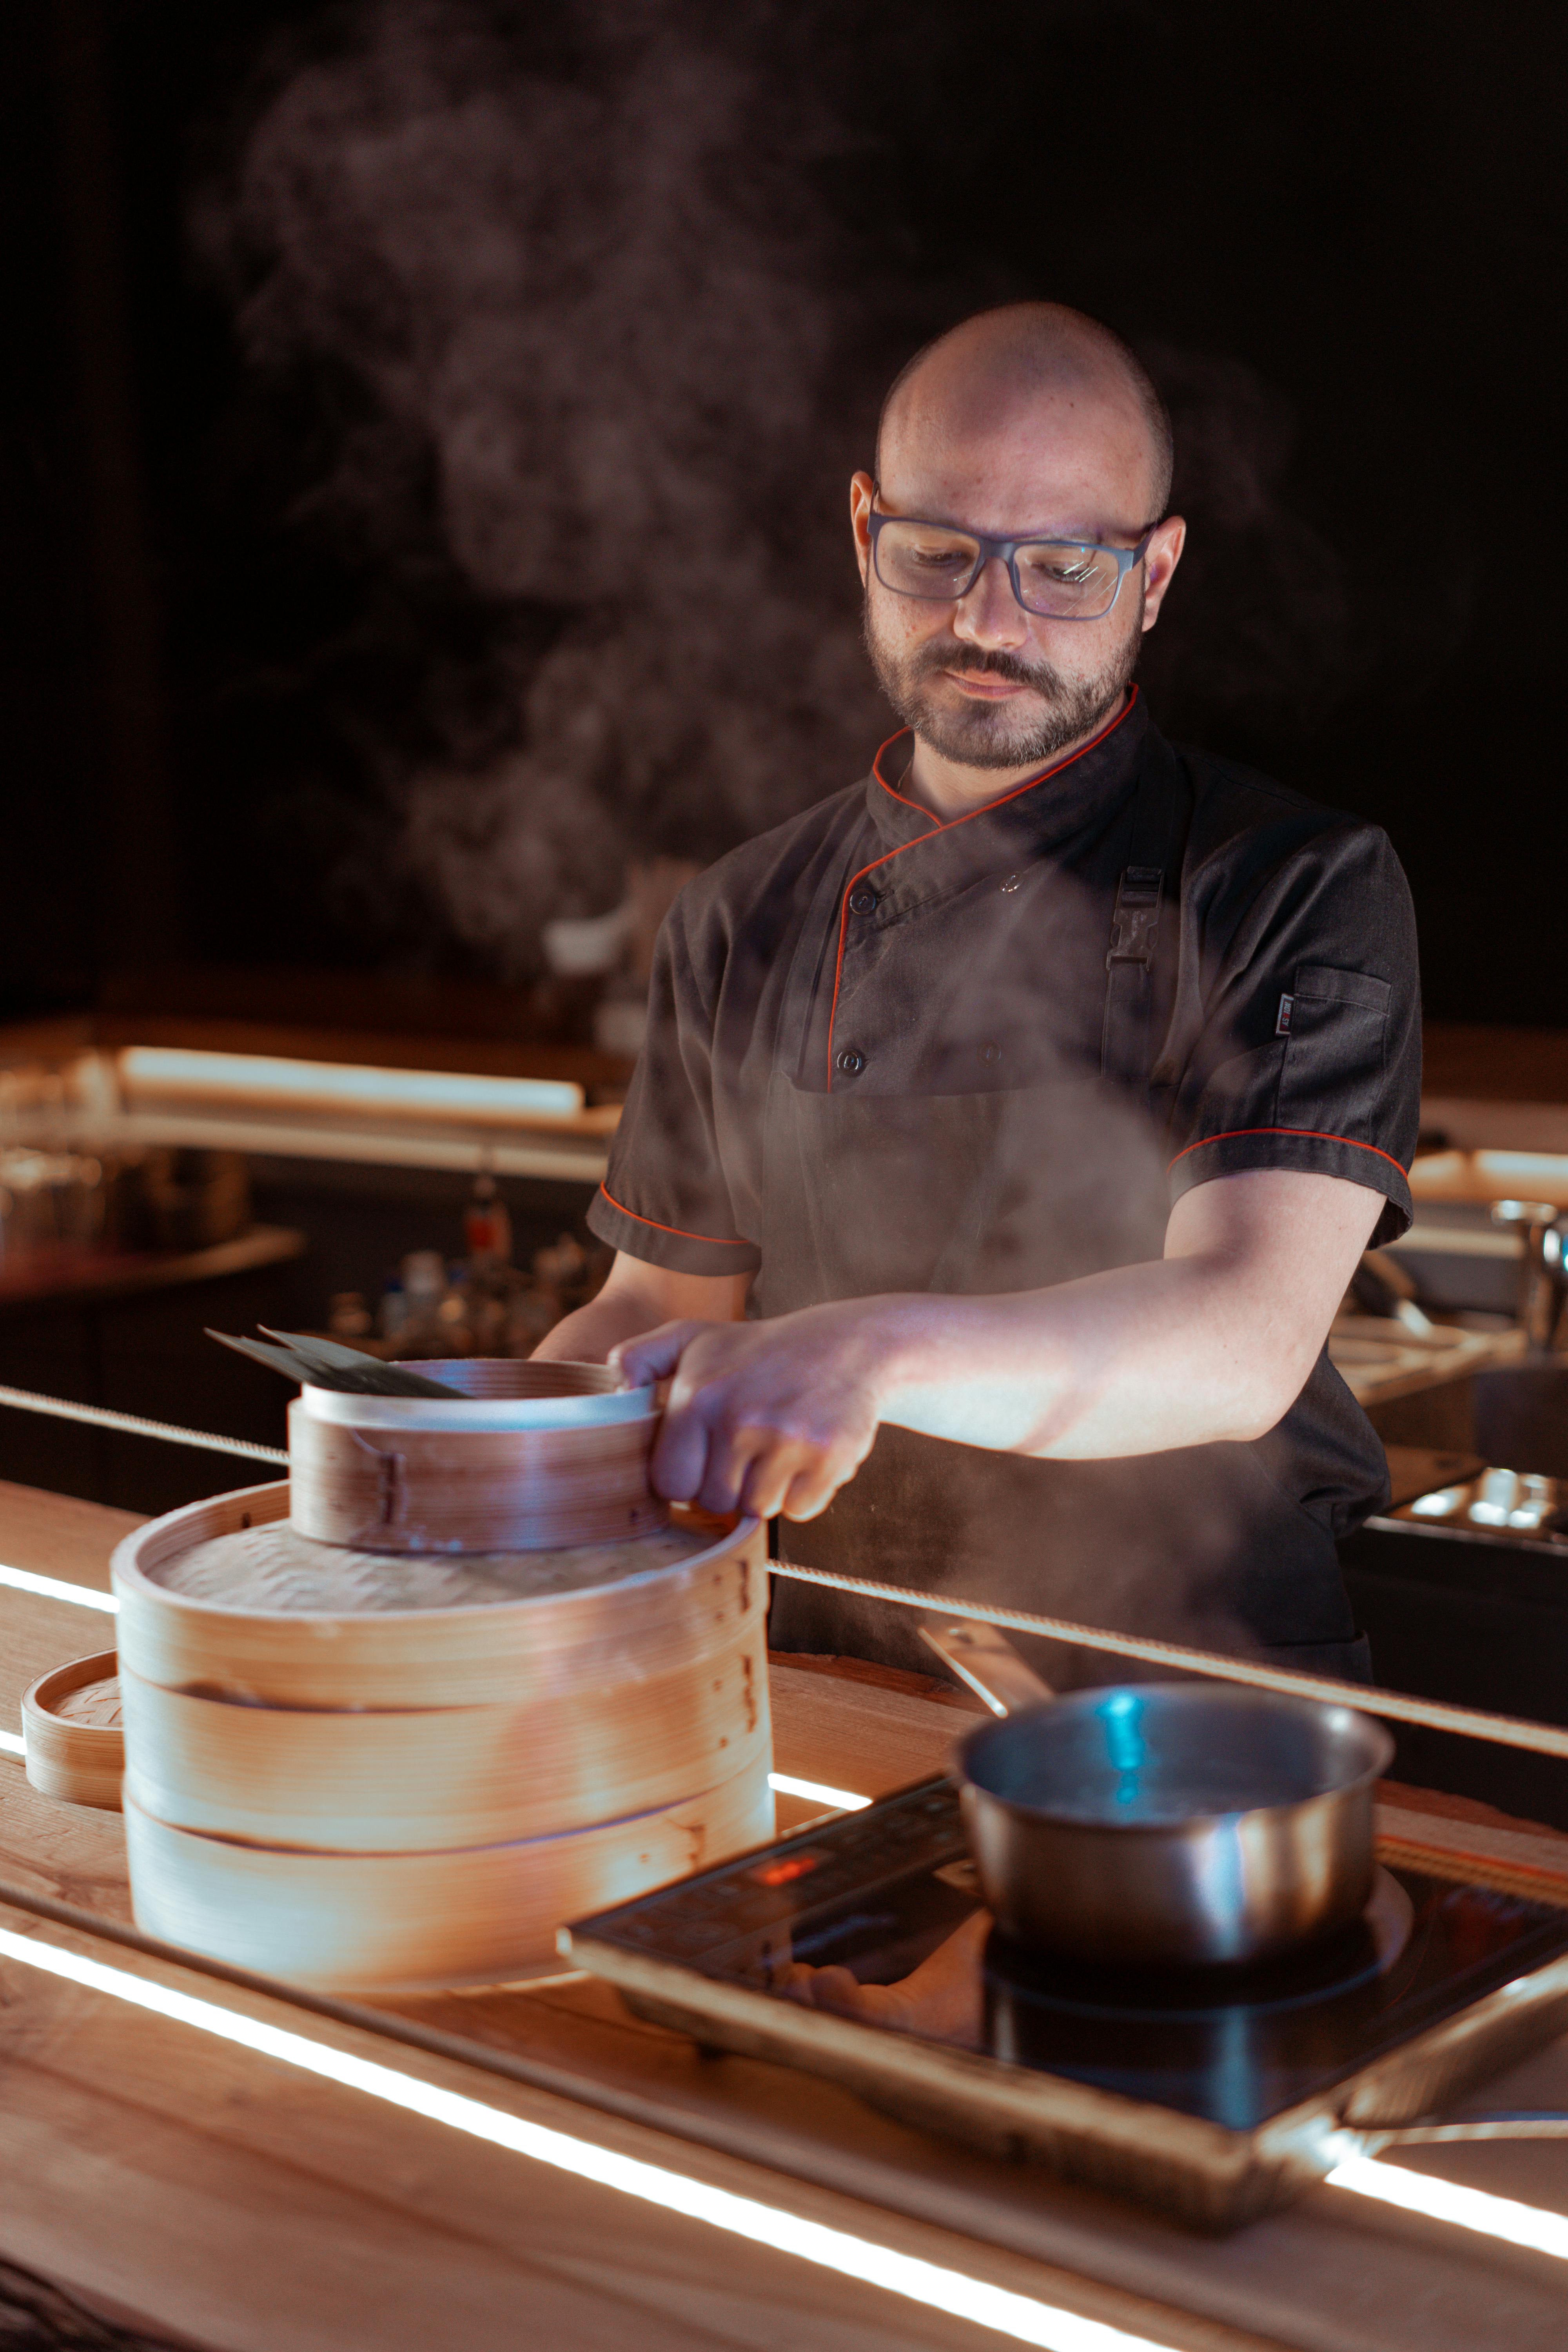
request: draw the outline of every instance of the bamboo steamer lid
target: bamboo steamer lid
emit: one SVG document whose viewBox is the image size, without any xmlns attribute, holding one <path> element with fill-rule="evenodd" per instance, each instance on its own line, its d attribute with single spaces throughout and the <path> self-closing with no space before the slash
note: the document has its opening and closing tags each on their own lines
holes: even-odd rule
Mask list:
<svg viewBox="0 0 1568 2352">
<path fill-rule="evenodd" d="M 137 1924 L 145 1932 L 226 1961 L 328 1990 L 410 1990 L 503 1980 L 553 1958 L 558 1924 L 615 1905 L 773 1836 L 773 1807 L 764 1758 L 713 1789 L 658 1811 L 552 1838 L 406 1854 L 314 1853 L 222 1840 L 160 1823 L 128 1799 L 124 1811 Z"/>
<path fill-rule="evenodd" d="M 264 1573 L 251 1600 L 215 1597 L 245 1590 L 216 1542 L 274 1528 L 289 1515 L 289 1486 L 282 1482 L 209 1498 L 148 1523 L 121 1542 L 111 1562 L 121 1662 L 144 1681 L 169 1689 L 279 1708 L 407 1709 L 527 1704 L 660 1680 L 733 1647 L 764 1618 L 767 1598 L 764 1530 L 753 1520 L 731 1527 L 677 1507 L 666 1530 L 613 1544 L 501 1559 L 387 1558 L 318 1545 L 283 1528 L 275 1539 L 295 1547 L 269 1589 Z M 205 1545 L 213 1575 L 205 1588 L 192 1566 Z"/>
<path fill-rule="evenodd" d="M 651 1680 L 619 1686 L 607 1705 L 586 1704 L 581 1692 L 508 1705 L 377 1711 L 262 1708 L 164 1689 L 121 1669 L 129 1757 L 128 1800 L 167 1826 L 295 1848 L 373 1853 L 486 1845 L 569 1832 L 668 1805 L 771 1760 L 764 1624 L 759 1619 L 731 1646 Z"/>
<path fill-rule="evenodd" d="M 110 1650 L 68 1662 L 38 1677 L 24 1693 L 21 1705 L 26 1778 L 41 1794 L 104 1810 L 120 1810 L 124 1753 L 117 1653 Z"/>
<path fill-rule="evenodd" d="M 605 1365 L 472 1359 L 412 1364 L 464 1392 L 461 1400 L 358 1396 L 306 1387 L 289 1414 L 292 1523 L 300 1533 L 318 1540 L 383 1552 L 549 1549 L 602 1542 L 644 1534 L 665 1524 L 668 1510 L 648 1485 L 648 1461 L 659 1421 L 651 1388 L 627 1391 Z"/>
</svg>

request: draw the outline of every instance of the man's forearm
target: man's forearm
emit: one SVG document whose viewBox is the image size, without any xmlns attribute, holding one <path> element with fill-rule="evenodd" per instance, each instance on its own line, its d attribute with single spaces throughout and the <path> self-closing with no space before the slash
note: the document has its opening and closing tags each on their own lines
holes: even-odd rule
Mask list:
<svg viewBox="0 0 1568 2352">
<path fill-rule="evenodd" d="M 994 1450 L 1059 1458 L 1113 1458 L 1259 1435 L 1276 1424 L 1304 1384 L 1381 1205 L 1379 1196 L 1345 1180 L 1258 1170 L 1193 1189 L 1172 1211 L 1165 1257 L 1031 1293 L 964 1297 L 916 1294 L 824 1304 L 777 1319 L 727 1329 L 709 1320 L 678 1320 L 622 1343 L 616 1360 L 634 1382 L 672 1376 L 669 1402 L 653 1464 L 660 1492 L 721 1510 L 740 1497 L 756 1513 L 813 1517 L 859 1466 L 886 1422 Z"/>
<path fill-rule="evenodd" d="M 533 1352 L 537 1360 L 605 1361 L 612 1349 L 681 1317 L 722 1323 L 736 1320 L 744 1315 L 750 1276 L 694 1276 L 655 1266 L 618 1252 L 604 1286 L 595 1298 L 556 1325 Z"/>
<path fill-rule="evenodd" d="M 1046 1291 L 1001 1297 L 889 1301 L 880 1418 L 937 1435 L 1045 1457 L 1111 1458 L 1223 1440 L 1254 1439 L 1274 1426 L 1301 1390 L 1379 1208 L 1378 1196 L 1345 1182 L 1260 1171 L 1189 1193 L 1173 1213 L 1165 1258 L 1097 1274 Z"/>
<path fill-rule="evenodd" d="M 917 1297 L 875 1302 L 885 1347 L 879 1418 L 932 1435 L 998 1450 L 1051 1458 L 1109 1458 L 1259 1435 L 1279 1420 L 1307 1378 L 1312 1354 L 1289 1348 L 1259 1349 L 1256 1305 L 1229 1270 L 1186 1259 L 1140 1265 L 1036 1293 L 964 1298 Z"/>
<path fill-rule="evenodd" d="M 654 1306 L 631 1295 L 602 1293 L 556 1324 L 533 1350 L 535 1360 L 592 1363 L 605 1361 L 614 1346 L 639 1336 L 664 1319 Z"/>
</svg>

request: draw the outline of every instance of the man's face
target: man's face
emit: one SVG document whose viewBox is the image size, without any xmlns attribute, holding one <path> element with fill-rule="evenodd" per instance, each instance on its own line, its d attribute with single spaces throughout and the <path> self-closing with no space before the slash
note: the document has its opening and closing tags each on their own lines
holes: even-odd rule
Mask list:
<svg viewBox="0 0 1568 2352">
<path fill-rule="evenodd" d="M 1110 614 L 1094 621 L 1053 620 L 1028 613 L 1016 603 L 1005 565 L 989 561 L 965 597 L 955 603 L 930 602 L 889 592 L 874 574 L 864 520 L 874 493 L 879 509 L 1012 538 L 1028 535 L 1133 546 L 1150 520 L 1147 443 L 1136 410 L 1113 399 L 1099 402 L 1079 390 L 1022 402 L 927 401 L 908 420 L 892 420 L 884 444 L 880 488 L 857 475 L 852 504 L 866 585 L 865 635 L 879 681 L 893 709 L 931 751 L 955 764 L 981 770 L 1019 770 L 1042 763 L 1094 731 L 1119 706 L 1135 668 L 1142 631 L 1152 624 L 1180 547 L 1180 524 L 1165 526 L 1142 566 L 1128 574 Z"/>
<path fill-rule="evenodd" d="M 1019 612 L 1026 627 L 1018 643 L 959 636 L 956 609 L 913 604 L 920 618 L 911 629 L 900 608 L 914 601 L 893 596 L 873 575 L 868 581 L 864 620 L 866 644 L 879 686 L 899 718 L 932 749 L 954 763 L 982 769 L 1007 770 L 1043 763 L 1097 728 L 1117 709 L 1133 675 L 1142 634 L 1143 583 L 1127 581 L 1110 614 L 1100 623 L 1043 624 L 1057 635 L 1087 638 L 1082 660 L 1052 656 L 1037 641 L 1038 617 Z M 1012 594 L 1004 572 L 1001 588 Z"/>
</svg>

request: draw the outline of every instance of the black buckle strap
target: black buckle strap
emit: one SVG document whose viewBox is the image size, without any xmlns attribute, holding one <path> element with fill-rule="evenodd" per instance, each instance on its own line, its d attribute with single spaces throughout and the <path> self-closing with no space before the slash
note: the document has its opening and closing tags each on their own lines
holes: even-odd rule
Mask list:
<svg viewBox="0 0 1568 2352">
<path fill-rule="evenodd" d="M 1120 879 L 1112 919 L 1110 942 L 1105 961 L 1108 971 L 1119 963 L 1136 963 L 1147 969 L 1152 963 L 1157 936 L 1163 868 L 1128 866 Z"/>
</svg>

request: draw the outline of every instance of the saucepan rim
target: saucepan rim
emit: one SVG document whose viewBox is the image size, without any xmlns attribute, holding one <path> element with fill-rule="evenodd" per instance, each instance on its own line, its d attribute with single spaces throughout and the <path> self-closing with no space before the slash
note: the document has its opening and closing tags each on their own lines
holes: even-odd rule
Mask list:
<svg viewBox="0 0 1568 2352">
<path fill-rule="evenodd" d="M 1326 1801 L 1338 1801 L 1381 1779 L 1394 1757 L 1394 1741 L 1377 1719 L 1347 1703 L 1320 1701 L 1232 1684 L 1144 1684 L 1097 1686 L 1055 1697 L 980 1725 L 964 1738 L 957 1756 L 959 1778 L 980 1796 L 1018 1816 L 1068 1829 L 1127 1837 L 1158 1837 L 1192 1824 L 1281 1816 Z M 1254 1806 L 1194 1811 L 1153 1821 L 1117 1820 L 1113 1815 L 1064 1811 L 1010 1795 L 992 1787 L 975 1769 L 975 1757 L 989 1743 L 1000 1743 L 1033 1726 L 1076 1720 L 1097 1711 L 1115 1692 L 1127 1691 L 1145 1696 L 1156 1690 L 1180 1706 L 1292 1717 L 1351 1745 L 1359 1743 L 1366 1759 L 1361 1769 L 1300 1795 Z"/>
</svg>

